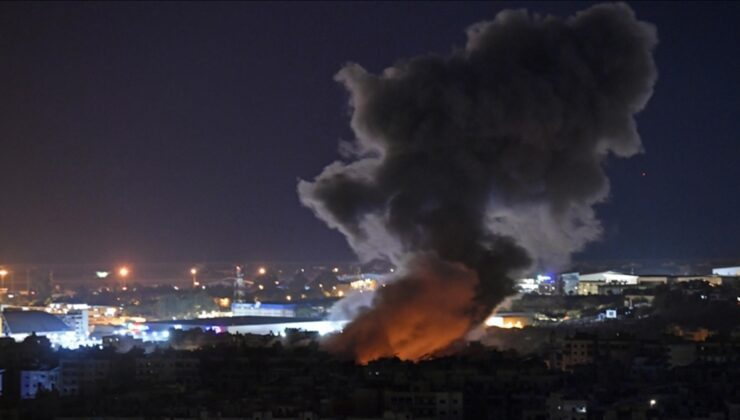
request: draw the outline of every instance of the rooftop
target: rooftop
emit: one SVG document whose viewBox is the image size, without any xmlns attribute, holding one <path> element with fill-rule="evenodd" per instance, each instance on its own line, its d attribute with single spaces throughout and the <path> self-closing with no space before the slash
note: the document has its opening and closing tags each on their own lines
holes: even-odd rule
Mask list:
<svg viewBox="0 0 740 420">
<path fill-rule="evenodd" d="M 54 315 L 46 312 L 34 310 L 9 310 L 7 309 L 2 312 L 3 322 L 3 330 L 9 334 L 21 334 L 40 333 L 63 332 L 73 330 L 60 319 Z"/>
</svg>

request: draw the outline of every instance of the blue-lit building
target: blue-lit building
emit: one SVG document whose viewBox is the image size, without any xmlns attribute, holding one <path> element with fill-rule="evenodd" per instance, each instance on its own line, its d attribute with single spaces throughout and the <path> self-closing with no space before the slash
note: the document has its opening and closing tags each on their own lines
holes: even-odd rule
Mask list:
<svg viewBox="0 0 740 420">
<path fill-rule="evenodd" d="M 242 302 L 234 302 L 231 307 L 233 316 L 279 317 L 296 317 L 297 304 L 289 303 L 270 303 L 254 302 L 250 303 Z"/>
<path fill-rule="evenodd" d="M 57 368 L 41 370 L 24 370 L 20 372 L 20 395 L 21 399 L 34 399 L 39 391 L 49 391 L 57 389 L 59 380 L 59 368 Z"/>
<path fill-rule="evenodd" d="M 67 347 L 64 343 L 74 342 L 76 338 L 75 331 L 56 316 L 46 312 L 34 310 L 26 310 L 4 309 L 0 315 L 0 324 L 2 324 L 2 334 L 20 342 L 30 335 L 34 334 L 47 337 L 53 344 Z"/>
<path fill-rule="evenodd" d="M 153 321 L 145 323 L 142 327 L 148 337 L 162 337 L 169 329 L 186 330 L 198 328 L 219 333 L 227 332 L 233 334 L 271 334 L 282 335 L 286 329 L 300 329 L 306 331 L 315 331 L 321 334 L 325 334 L 339 330 L 345 325 L 347 321 L 332 321 L 323 319 L 311 318 L 256 316 L 234 316 L 230 317 L 206 318 L 183 320 L 175 320 Z"/>
</svg>

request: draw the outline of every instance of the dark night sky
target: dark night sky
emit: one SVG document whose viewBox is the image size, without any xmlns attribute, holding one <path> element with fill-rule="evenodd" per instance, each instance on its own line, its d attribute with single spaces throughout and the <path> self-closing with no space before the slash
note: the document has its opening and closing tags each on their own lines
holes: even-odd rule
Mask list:
<svg viewBox="0 0 740 420">
<path fill-rule="evenodd" d="M 89 262 L 127 259 L 132 261 L 253 260 L 329 260 L 353 258 L 344 240 L 299 204 L 295 190 L 297 178 L 311 178 L 337 157 L 337 141 L 350 138 L 346 93 L 331 78 L 345 61 L 355 61 L 376 72 L 402 57 L 449 50 L 464 43 L 464 30 L 470 23 L 493 18 L 507 3 L 368 4 L 199 4 L 195 3 L 61 4 L 2 3 L 0 15 L 0 262 Z M 608 169 L 613 185 L 611 200 L 598 208 L 607 232 L 579 258 L 588 259 L 740 257 L 740 67 L 739 3 L 689 5 L 633 3 L 638 18 L 657 24 L 660 42 L 656 55 L 660 76 L 653 98 L 638 120 L 647 153 L 629 160 L 611 160 Z M 587 3 L 517 3 L 515 7 L 563 15 L 587 7 Z"/>
</svg>

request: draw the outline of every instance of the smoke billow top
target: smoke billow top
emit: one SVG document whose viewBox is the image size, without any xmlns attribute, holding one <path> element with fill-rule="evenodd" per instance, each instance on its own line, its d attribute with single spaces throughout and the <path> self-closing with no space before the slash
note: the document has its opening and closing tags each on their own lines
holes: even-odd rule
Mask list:
<svg viewBox="0 0 740 420">
<path fill-rule="evenodd" d="M 351 124 L 357 140 L 342 146 L 346 159 L 329 164 L 313 182 L 301 181 L 297 187 L 301 201 L 330 226 L 342 232 L 361 259 L 386 258 L 399 267 L 396 280 L 378 291 L 369 305 L 360 309 L 342 332 L 327 343 L 329 349 L 364 362 L 388 355 L 415 360 L 444 349 L 479 323 L 512 289 L 512 278 L 534 264 L 553 267 L 566 262 L 571 254 L 599 237 L 601 229 L 592 206 L 608 197 L 609 184 L 602 165 L 608 154 L 626 158 L 642 150 L 634 118 L 650 98 L 657 73 L 652 53 L 657 41 L 655 27 L 639 20 L 625 3 L 594 6 L 567 18 L 533 16 L 522 10 L 500 12 L 493 21 L 476 24 L 467 29 L 467 45 L 446 55 L 428 55 L 405 59 L 375 76 L 356 64 L 347 64 L 335 77 L 350 92 Z"/>
</svg>

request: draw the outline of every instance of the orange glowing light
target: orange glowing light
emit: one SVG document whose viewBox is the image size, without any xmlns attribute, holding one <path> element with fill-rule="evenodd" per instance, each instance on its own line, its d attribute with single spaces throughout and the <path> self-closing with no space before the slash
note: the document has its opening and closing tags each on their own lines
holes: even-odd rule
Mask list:
<svg viewBox="0 0 740 420">
<path fill-rule="evenodd" d="M 420 258 L 408 266 L 410 274 L 387 287 L 376 289 L 375 306 L 370 310 L 363 312 L 343 328 L 343 332 L 326 340 L 326 348 L 331 352 L 352 357 L 361 365 L 383 357 L 397 357 L 403 360 L 419 360 L 443 351 L 466 334 L 472 326 L 473 319 L 470 315 L 470 302 L 474 299 L 478 280 L 475 272 L 461 265 Z M 401 296 L 404 300 L 404 305 L 397 305 Z M 408 294 L 406 290 L 414 290 L 415 294 Z"/>
</svg>

